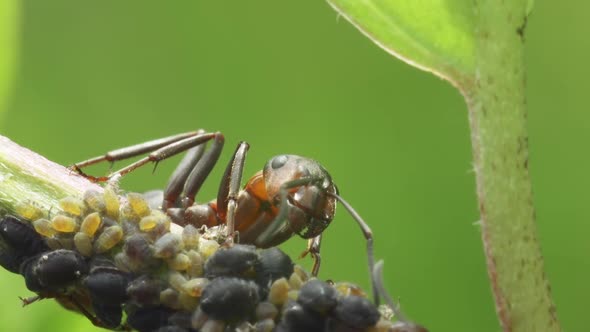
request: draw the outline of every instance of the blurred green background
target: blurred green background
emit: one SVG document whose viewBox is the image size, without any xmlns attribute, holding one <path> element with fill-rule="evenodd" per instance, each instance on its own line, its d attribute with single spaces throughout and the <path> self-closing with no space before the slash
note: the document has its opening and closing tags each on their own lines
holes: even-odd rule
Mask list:
<svg viewBox="0 0 590 332">
<path fill-rule="evenodd" d="M 386 285 L 409 316 L 435 331 L 498 331 L 478 230 L 474 224 L 478 219 L 466 108 L 460 95 L 450 85 L 429 74 L 407 66 L 376 47 L 322 1 L 182 1 L 168 7 L 157 1 L 3 1 L 0 5 L 0 98 L 4 96 L 0 133 L 60 163 L 66 165 L 126 145 L 198 128 L 223 131 L 227 145 L 220 164 L 224 164 L 240 139 L 252 144 L 245 173 L 247 177 L 261 168 L 269 157 L 286 152 L 312 157 L 328 168 L 343 194 L 372 226 L 376 240 L 376 256 L 385 260 Z M 590 48 L 587 21 L 590 3 L 569 1 L 556 4 L 538 1 L 527 30 L 528 101 L 532 175 L 540 239 L 561 322 L 567 331 L 587 331 L 586 305 L 590 289 L 590 213 L 588 208 L 590 115 L 587 110 Z M 84 317 L 66 312 L 50 300 L 21 308 L 17 296 L 29 296 L 21 277 L 0 270 L 2 298 L 0 305 L 0 331 L 92 331 Z M 321 278 L 352 281 L 368 288 L 364 240 L 350 217 L 340 208 L 324 239 Z M 163 187 L 178 158 L 161 163 L 153 176 L 149 166 L 124 178 L 122 187 L 133 192 Z M 199 198 L 203 201 L 214 198 L 223 165 L 208 180 Z M 294 238 L 283 247 L 295 256 L 305 247 L 305 240 Z M 98 174 L 107 172 L 107 166 L 93 169 Z"/>
</svg>

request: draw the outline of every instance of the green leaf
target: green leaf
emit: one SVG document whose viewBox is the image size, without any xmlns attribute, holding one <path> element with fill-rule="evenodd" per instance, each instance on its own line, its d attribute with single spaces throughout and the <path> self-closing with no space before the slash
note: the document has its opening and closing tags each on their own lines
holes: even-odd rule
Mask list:
<svg viewBox="0 0 590 332">
<path fill-rule="evenodd" d="M 467 80 L 471 80 L 474 69 L 474 26 L 473 3 L 469 0 L 328 0 L 331 5 L 342 15 L 382 48 L 399 58 L 421 69 L 432 72 L 450 81 L 456 85 L 461 85 Z"/>
<path fill-rule="evenodd" d="M 534 0 L 491 1 L 487 0 L 329 0 L 336 9 L 377 44 L 408 63 L 446 78 L 461 90 L 468 104 L 477 188 L 480 211 L 482 236 L 488 271 L 500 323 L 504 331 L 524 332 L 535 331 L 561 331 L 551 294 L 535 229 L 535 214 L 529 173 L 527 119 L 525 91 L 524 38 L 527 20 L 533 6 Z"/>
<path fill-rule="evenodd" d="M 4 110 L 7 97 L 10 91 L 11 84 L 14 76 L 17 47 L 17 30 L 19 6 L 17 0 L 0 1 L 0 85 L 0 114 Z"/>
</svg>

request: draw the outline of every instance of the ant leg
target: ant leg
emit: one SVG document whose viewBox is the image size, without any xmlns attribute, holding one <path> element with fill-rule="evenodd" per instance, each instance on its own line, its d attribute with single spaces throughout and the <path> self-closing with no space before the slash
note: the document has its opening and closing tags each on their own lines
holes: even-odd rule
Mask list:
<svg viewBox="0 0 590 332">
<path fill-rule="evenodd" d="M 188 176 L 184 184 L 183 193 L 181 199 L 182 205 L 185 207 L 189 207 L 194 203 L 195 197 L 203 183 L 214 167 L 218 160 L 224 145 L 224 136 L 219 131 L 211 135 L 210 139 L 214 139 L 209 150 L 205 152 L 201 158 L 197 162 Z"/>
<path fill-rule="evenodd" d="M 219 133 L 207 133 L 186 138 L 167 145 L 159 149 L 154 151 L 147 156 L 117 171 L 110 174 L 108 178 L 109 179 L 116 176 L 123 176 L 132 171 L 150 162 L 154 162 L 157 167 L 157 163 L 163 160 L 194 147 L 200 145 L 218 137 L 219 136 L 224 137 Z"/>
<path fill-rule="evenodd" d="M 162 207 L 164 211 L 169 208 L 176 205 L 178 197 L 181 195 L 184 185 L 191 171 L 203 155 L 206 146 L 203 143 L 193 148 L 189 149 L 170 177 L 165 190 L 164 191 L 164 200 Z M 204 134 L 203 130 L 197 131 L 198 135 Z"/>
<path fill-rule="evenodd" d="M 237 202 L 246 156 L 249 146 L 247 142 L 240 142 L 223 175 L 218 192 L 217 200 L 218 214 L 222 219 L 225 217 L 227 229 L 227 237 L 226 242 L 228 245 L 232 245 L 234 241 L 235 229 L 235 214 L 237 207 Z"/>
<path fill-rule="evenodd" d="M 302 258 L 309 254 L 311 255 L 314 261 L 313 267 L 311 272 L 313 277 L 317 277 L 320 268 L 321 262 L 320 250 L 323 233 L 322 233 L 317 236 L 308 240 L 307 249 L 301 254 L 300 258 Z"/>
<path fill-rule="evenodd" d="M 24 298 L 19 296 L 20 301 L 21 299 L 22 305 L 24 307 L 33 303 L 39 301 L 43 299 L 41 296 L 37 295 L 35 296 Z"/>
<path fill-rule="evenodd" d="M 333 193 L 326 193 L 329 195 L 337 199 L 344 207 L 358 224 L 365 237 L 367 245 L 367 253 L 369 270 L 374 300 L 376 305 L 378 305 L 380 301 L 379 293 L 377 290 L 377 288 L 374 271 L 375 261 L 374 263 L 373 241 L 373 237 L 371 229 L 368 225 L 362 218 L 352 207 L 348 202 L 338 195 Z"/>
<path fill-rule="evenodd" d="M 169 145 L 173 143 L 187 138 L 196 136 L 202 133 L 202 131 L 196 131 L 194 132 L 189 132 L 141 143 L 127 147 L 122 148 L 108 152 L 104 155 L 88 159 L 77 163 L 69 167 L 72 170 L 94 182 L 103 182 L 108 180 L 108 177 L 95 177 L 85 174 L 81 169 L 85 167 L 105 161 L 112 162 L 129 158 L 153 151 Z"/>
</svg>

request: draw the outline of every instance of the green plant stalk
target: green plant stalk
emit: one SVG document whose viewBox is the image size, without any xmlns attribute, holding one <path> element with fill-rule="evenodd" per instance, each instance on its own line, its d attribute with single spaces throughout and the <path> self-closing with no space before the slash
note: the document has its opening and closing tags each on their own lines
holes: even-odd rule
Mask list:
<svg viewBox="0 0 590 332">
<path fill-rule="evenodd" d="M 469 110 L 472 141 L 483 241 L 489 276 L 495 299 L 497 313 L 504 331 L 560 331 L 549 283 L 544 273 L 544 263 L 536 233 L 535 216 L 529 171 L 528 138 L 526 123 L 527 117 L 525 93 L 524 36 L 528 10 L 526 1 L 508 1 L 503 3 L 485 0 L 476 0 L 475 5 L 476 25 L 475 48 L 476 70 L 473 83 L 464 90 Z"/>
<path fill-rule="evenodd" d="M 24 202 L 32 202 L 47 211 L 58 206 L 58 200 L 64 197 L 73 195 L 81 197 L 86 190 L 91 189 L 102 191 L 101 187 L 73 173 L 65 167 L 50 161 L 43 157 L 11 141 L 7 137 L 0 136 L 0 211 L 14 213 L 18 205 Z"/>
<path fill-rule="evenodd" d="M 334 9 L 383 49 L 407 63 L 445 78 L 461 91 L 468 105 L 483 241 L 489 275 L 499 319 L 504 331 L 560 331 L 548 281 L 545 276 L 540 246 L 536 234 L 535 217 L 529 171 L 526 114 L 524 56 L 524 33 L 528 15 L 533 7 L 533 0 L 492 1 L 488 0 L 476 0 L 469 2 L 462 0 L 447 0 L 443 7 L 440 3 L 361 0 L 328 0 Z M 423 27 L 429 24 L 439 26 L 448 33 L 438 37 L 433 29 Z M 431 8 L 437 8 L 439 16 L 432 16 Z M 461 49 L 448 48 L 453 44 Z M 452 31 L 454 38 L 449 37 L 448 32 Z"/>
</svg>

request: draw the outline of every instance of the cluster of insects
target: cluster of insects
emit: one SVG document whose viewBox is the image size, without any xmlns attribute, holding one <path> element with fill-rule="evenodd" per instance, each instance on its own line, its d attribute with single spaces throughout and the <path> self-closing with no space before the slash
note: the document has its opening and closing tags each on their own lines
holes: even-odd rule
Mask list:
<svg viewBox="0 0 590 332">
<path fill-rule="evenodd" d="M 281 155 L 273 158 L 240 189 L 248 144 L 241 142 L 231 158 L 221 181 L 216 200 L 205 204 L 195 203 L 195 197 L 220 156 L 224 141 L 223 134 L 196 131 L 123 148 L 73 165 L 71 169 L 94 182 L 108 182 L 103 192 L 89 191 L 82 197 L 66 197 L 60 201 L 58 211 L 52 215 L 26 202 L 18 210 L 19 217 L 7 215 L 0 220 L 0 266 L 24 276 L 27 288 L 39 295 L 23 300 L 27 304 L 43 298 L 54 298 L 66 307 L 86 315 L 95 325 L 115 330 L 157 331 L 161 332 L 214 331 L 426 331 L 403 319 L 383 289 L 378 265 L 374 267 L 371 230 L 348 203 L 341 198 L 327 171 L 317 161 L 293 155 Z M 320 267 L 320 249 L 322 234 L 334 217 L 337 202 L 341 203 L 358 223 L 367 241 L 367 252 L 373 290 L 374 303 L 370 301 L 361 289 L 350 283 L 329 283 L 317 279 Z M 129 193 L 121 200 L 117 183 L 120 177 L 147 163 L 156 162 L 185 151 L 186 155 L 172 175 L 165 190 L 139 194 Z M 307 273 L 276 247 L 296 234 L 309 240 L 305 252 L 315 260 L 311 273 Z M 103 161 L 113 162 L 147 153 L 146 157 L 106 177 L 95 177 L 84 173 L 81 168 Z M 391 315 L 377 309 L 382 296 L 399 319 L 395 324 L 390 321 Z"/>
</svg>

